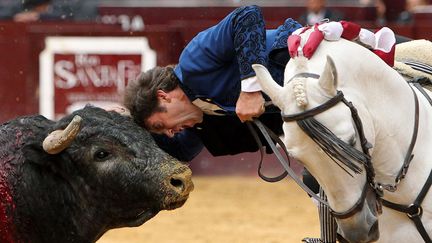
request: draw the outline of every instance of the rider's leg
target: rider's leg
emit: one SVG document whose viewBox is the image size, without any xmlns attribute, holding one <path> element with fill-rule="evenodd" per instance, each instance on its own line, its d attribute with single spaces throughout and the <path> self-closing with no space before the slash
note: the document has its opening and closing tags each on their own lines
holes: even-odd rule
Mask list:
<svg viewBox="0 0 432 243">
<path fill-rule="evenodd" d="M 321 238 L 304 238 L 302 242 L 311 243 L 316 243 L 320 242 L 331 243 L 336 242 L 337 231 L 337 227 L 336 223 L 327 206 L 317 202 L 318 204 L 320 224 Z M 303 182 L 315 193 L 319 194 L 322 199 L 326 199 L 326 196 L 324 192 L 320 187 L 318 183 L 312 175 L 304 168 L 303 175 Z"/>
</svg>

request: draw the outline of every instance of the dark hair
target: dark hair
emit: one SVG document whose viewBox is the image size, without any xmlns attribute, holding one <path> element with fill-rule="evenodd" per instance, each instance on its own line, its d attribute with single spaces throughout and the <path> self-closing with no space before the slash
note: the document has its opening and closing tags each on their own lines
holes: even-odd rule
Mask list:
<svg viewBox="0 0 432 243">
<path fill-rule="evenodd" d="M 157 91 L 160 90 L 167 92 L 174 90 L 179 85 L 179 81 L 174 72 L 173 66 L 169 66 L 165 67 L 156 67 L 142 73 L 134 80 L 129 82 L 126 88 L 124 98 L 124 104 L 129 110 L 135 122 L 141 126 L 145 126 L 145 120 L 155 112 L 164 111 L 163 107 L 159 106 L 157 95 Z"/>
</svg>

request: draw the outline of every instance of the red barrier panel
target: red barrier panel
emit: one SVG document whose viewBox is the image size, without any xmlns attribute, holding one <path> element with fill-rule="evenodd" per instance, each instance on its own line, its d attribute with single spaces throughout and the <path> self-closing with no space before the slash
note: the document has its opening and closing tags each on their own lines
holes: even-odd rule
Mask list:
<svg viewBox="0 0 432 243">
<path fill-rule="evenodd" d="M 117 25 L 107 25 L 91 23 L 54 22 L 23 24 L 8 22 L 2 22 L 0 26 L 0 64 L 0 123 L 15 117 L 28 114 L 35 114 L 39 112 L 39 56 L 42 50 L 45 49 L 45 38 L 49 36 L 88 36 L 101 37 L 105 36 L 128 37 L 144 36 L 148 38 L 150 47 L 157 52 L 157 65 L 164 65 L 176 63 L 180 52 L 184 44 L 180 38 L 180 33 L 165 26 L 155 26 L 147 28 L 145 31 L 135 32 L 125 32 Z"/>
</svg>

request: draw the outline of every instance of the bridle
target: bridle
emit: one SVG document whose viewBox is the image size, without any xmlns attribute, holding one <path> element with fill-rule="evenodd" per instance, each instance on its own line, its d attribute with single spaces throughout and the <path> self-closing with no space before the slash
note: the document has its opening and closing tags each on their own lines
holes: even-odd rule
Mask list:
<svg viewBox="0 0 432 243">
<path fill-rule="evenodd" d="M 414 126 L 410 144 L 406 153 L 402 167 L 396 177 L 394 185 L 381 184 L 375 181 L 375 172 L 369 151 L 372 147 L 365 136 L 362 122 L 357 110 L 351 102 L 346 100 L 342 91 L 337 91 L 336 95 L 321 105 L 305 111 L 289 115 L 281 112 L 281 115 L 284 122 L 291 122 L 295 121 L 298 123 L 323 112 L 333 107 L 341 102 L 349 108 L 353 120 L 361 143 L 362 152 L 366 159 L 364 165 L 366 172 L 366 182 L 364 186 L 360 197 L 354 205 L 349 209 L 343 212 L 337 212 L 331 209 L 328 203 L 315 195 L 309 188 L 300 181 L 295 174 L 289 167 L 289 155 L 283 143 L 271 130 L 266 127 L 258 120 L 254 120 L 255 124 L 260 130 L 277 157 L 285 169 L 300 187 L 304 189 L 309 195 L 328 207 L 333 217 L 341 219 L 348 218 L 362 210 L 368 189 L 372 191 L 376 194 L 377 202 L 377 210 L 380 214 L 382 205 L 397 211 L 405 213 L 414 223 L 425 242 L 432 242 L 424 226 L 421 221 L 421 216 L 423 211 L 421 204 L 428 191 L 432 184 L 432 170 L 427 180 L 414 202 L 408 206 L 394 203 L 388 201 L 383 199 L 384 189 L 392 192 L 396 191 L 398 185 L 405 176 L 413 157 L 413 150 L 417 139 L 419 120 L 419 103 L 417 95 L 414 89 L 409 85 L 413 93 L 415 103 L 414 122 Z M 290 79 L 291 80 L 298 77 L 319 79 L 320 75 L 312 73 L 299 73 Z M 426 98 L 432 106 L 432 100 L 415 79 L 412 83 Z M 283 148 L 288 160 L 288 165 L 284 160 L 276 147 L 272 141 L 271 138 L 277 142 Z M 275 178 L 264 177 L 260 171 L 262 160 L 261 158 L 258 172 L 261 177 L 267 181 L 273 182 L 281 179 L 287 173 Z M 258 136 L 255 131 L 251 129 L 252 133 L 257 141 L 259 141 Z M 300 126 L 304 132 L 310 134 Z"/>
<path fill-rule="evenodd" d="M 365 200 L 368 188 L 373 190 L 379 199 L 383 196 L 383 188 L 376 183 L 375 182 L 375 171 L 372 164 L 369 149 L 373 147 L 368 141 L 365 136 L 362 121 L 358 114 L 357 110 L 351 102 L 346 100 L 342 91 L 338 90 L 336 95 L 321 105 L 305 111 L 293 114 L 289 114 L 280 113 L 284 122 L 292 122 L 294 121 L 298 122 L 322 113 L 333 107 L 341 102 L 349 108 L 353 120 L 358 133 L 359 139 L 361 143 L 362 152 L 365 154 L 366 162 L 364 165 L 366 172 L 367 181 L 364 186 L 360 197 L 354 205 L 349 209 L 343 212 L 337 212 L 329 207 L 330 211 L 334 217 L 342 219 L 350 217 L 361 210 Z M 317 74 L 311 73 L 299 73 L 290 79 L 299 78 L 312 78 L 317 79 L 321 76 Z M 380 212 L 380 203 L 376 206 Z"/>
<path fill-rule="evenodd" d="M 329 109 L 341 102 L 346 105 L 349 109 L 356 128 L 357 130 L 361 145 L 362 151 L 366 156 L 366 162 L 364 165 L 366 172 L 366 176 L 367 180 L 361 195 L 360 197 L 353 207 L 342 213 L 336 213 L 334 210 L 330 209 L 333 215 L 337 218 L 346 218 L 351 216 L 362 209 L 362 206 L 366 196 L 367 187 L 370 187 L 376 194 L 379 202 L 382 198 L 384 189 L 394 192 L 397 186 L 407 173 L 410 163 L 413 157 L 412 153 L 417 139 L 419 118 L 419 104 L 417 95 L 410 85 L 411 90 L 412 90 L 415 102 L 414 123 L 414 128 L 409 147 L 405 157 L 403 165 L 395 179 L 395 185 L 383 185 L 375 181 L 375 171 L 371 159 L 370 153 L 369 151 L 372 147 L 365 136 L 362 122 L 357 110 L 351 102 L 346 100 L 342 91 L 337 91 L 336 95 L 324 103 L 314 108 L 298 113 L 289 115 L 281 113 L 282 118 L 284 122 L 291 122 L 295 121 L 298 122 L 307 118 L 312 117 Z M 317 79 L 321 76 L 317 74 L 309 73 L 299 73 L 290 79 L 301 77 L 313 78 Z"/>
</svg>

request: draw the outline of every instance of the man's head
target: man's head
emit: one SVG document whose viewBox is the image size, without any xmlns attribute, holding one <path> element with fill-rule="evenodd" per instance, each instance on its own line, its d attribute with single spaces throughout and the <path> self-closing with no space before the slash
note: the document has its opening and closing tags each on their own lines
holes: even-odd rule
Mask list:
<svg viewBox="0 0 432 243">
<path fill-rule="evenodd" d="M 139 75 L 136 80 L 129 82 L 126 89 L 124 101 L 125 105 L 129 110 L 135 121 L 135 122 L 153 132 L 165 134 L 171 136 L 185 128 L 191 127 L 198 123 L 202 122 L 202 111 L 192 103 L 179 86 L 179 80 L 175 75 L 172 67 L 156 67 Z"/>
</svg>

